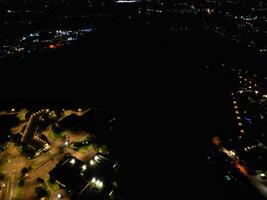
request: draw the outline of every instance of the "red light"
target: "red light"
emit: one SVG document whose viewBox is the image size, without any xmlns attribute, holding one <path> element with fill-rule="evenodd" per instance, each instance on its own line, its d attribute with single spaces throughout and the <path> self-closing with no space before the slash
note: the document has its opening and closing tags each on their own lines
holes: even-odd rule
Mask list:
<svg viewBox="0 0 267 200">
<path fill-rule="evenodd" d="M 53 44 L 50 44 L 48 47 L 48 48 L 53 49 L 57 48 L 57 46 Z"/>
<path fill-rule="evenodd" d="M 240 170 L 240 172 L 244 175 L 248 175 L 248 171 L 245 165 L 243 165 L 239 163 L 235 163 L 235 167 Z"/>
</svg>

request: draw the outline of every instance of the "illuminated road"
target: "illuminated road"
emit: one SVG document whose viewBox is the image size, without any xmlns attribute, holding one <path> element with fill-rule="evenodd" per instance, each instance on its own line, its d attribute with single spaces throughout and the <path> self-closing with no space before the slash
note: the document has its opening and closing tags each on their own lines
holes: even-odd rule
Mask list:
<svg viewBox="0 0 267 200">
<path fill-rule="evenodd" d="M 67 147 L 64 147 L 64 138 L 57 138 L 49 137 L 49 131 L 51 131 L 51 126 L 42 133 L 46 135 L 51 145 L 51 149 L 46 153 L 42 154 L 35 158 L 30 160 L 21 155 L 19 147 L 14 145 L 14 143 L 10 142 L 7 147 L 6 150 L 0 153 L 1 157 L 7 157 L 7 162 L 1 166 L 1 171 L 5 173 L 5 178 L 1 183 L 0 200 L 12 200 L 18 198 L 21 200 L 32 200 L 36 199 L 36 194 L 35 189 L 37 185 L 36 179 L 39 177 L 46 179 L 49 177 L 49 173 L 56 165 L 66 154 L 70 154 L 78 159 L 86 161 L 92 158 L 96 153 L 94 149 L 90 149 L 87 153 L 83 153 L 75 151 Z M 29 173 L 28 171 L 28 175 L 25 179 L 25 183 L 21 191 L 20 196 L 16 196 L 16 191 L 18 182 L 21 177 L 21 170 L 26 167 L 30 167 L 31 165 L 32 169 Z M 67 134 L 71 141 L 79 141 L 89 135 L 87 132 L 69 132 Z M 23 128 L 28 122 L 23 121 L 11 130 L 13 134 L 21 133 Z M 56 194 L 60 191 L 56 192 L 51 190 L 51 195 L 50 200 L 55 199 Z M 82 112 L 76 112 L 75 114 L 80 116 L 89 110 L 85 110 Z M 68 199 L 68 195 L 64 194 L 63 199 Z M 63 194 L 63 190 L 59 192 Z"/>
<path fill-rule="evenodd" d="M 7 192 L 6 200 L 11 200 L 13 196 L 14 192 L 16 188 L 16 181 L 14 184 L 15 174 L 16 173 L 12 173 L 14 174 L 8 175 Z"/>
<path fill-rule="evenodd" d="M 2 189 L 0 193 L 0 199 L 6 200 L 10 200 L 14 199 L 14 197 L 16 189 L 17 182 L 19 175 L 17 172 L 18 171 L 15 171 L 11 174 L 6 175 L 6 176 L 5 180 L 1 182 L 1 185 Z"/>
<path fill-rule="evenodd" d="M 265 198 L 267 198 L 267 180 L 263 180 L 259 175 L 252 175 L 248 176 L 248 178 L 253 185 L 258 189 Z"/>
<path fill-rule="evenodd" d="M 260 96 L 261 99 L 265 97 L 264 88 L 260 87 L 260 83 L 259 85 L 254 78 L 246 75 L 242 75 L 239 71 L 239 84 L 240 86 L 238 91 L 234 94 L 235 93 L 232 94 L 233 98 L 233 104 L 239 130 L 240 134 L 239 138 L 243 136 L 242 135 L 246 133 L 245 127 L 244 124 L 247 123 L 247 117 L 243 115 L 245 109 L 246 109 L 247 105 L 244 106 L 243 104 L 238 101 L 239 97 L 245 96 L 256 96 L 252 98 L 258 99 L 256 97 Z M 247 177 L 251 183 L 251 184 L 255 186 L 266 199 L 267 197 L 267 179 L 265 179 L 261 178 L 259 174 L 257 175 L 253 175 L 249 173 L 248 174 L 248 170 L 246 170 L 246 166 L 239 165 L 235 165 L 240 171 L 243 175 Z M 246 147 L 245 150 L 246 151 L 250 150 L 251 147 Z M 240 109 L 239 103 L 244 107 L 243 109 Z M 252 104 L 252 100 L 248 101 Z M 253 110 L 257 112 L 259 111 L 255 110 Z"/>
<path fill-rule="evenodd" d="M 83 154 L 82 154 L 73 150 L 69 148 L 64 148 L 62 151 L 62 147 L 64 143 L 65 142 L 61 139 L 56 139 L 54 140 L 50 140 L 52 148 L 45 154 L 41 155 L 32 161 L 32 165 L 30 166 L 34 166 L 33 170 L 28 173 L 29 175 L 25 181 L 25 186 L 22 193 L 21 198 L 21 200 L 34 200 L 36 192 L 35 191 L 36 183 L 36 179 L 39 177 L 43 177 L 41 178 L 46 179 L 50 176 L 48 174 L 56 165 L 66 154 L 71 154 L 75 157 L 81 160 L 85 160 L 90 159 L 97 153 L 93 150 L 87 152 L 89 153 Z M 52 192 L 51 196 L 53 197 L 55 196 L 54 192 Z M 68 199 L 67 195 L 64 199 Z"/>
<path fill-rule="evenodd" d="M 20 172 L 22 168 L 26 166 L 27 159 L 21 156 L 19 151 L 18 151 L 17 147 L 15 147 L 13 143 L 10 143 L 7 148 L 5 152 L 7 157 L 9 161 L 2 167 L 2 173 L 3 171 L 6 175 L 5 179 L 2 183 L 1 187 L 2 189 L 0 194 L 1 200 L 10 200 L 14 198 L 17 184 L 18 180 L 20 177 Z"/>
</svg>

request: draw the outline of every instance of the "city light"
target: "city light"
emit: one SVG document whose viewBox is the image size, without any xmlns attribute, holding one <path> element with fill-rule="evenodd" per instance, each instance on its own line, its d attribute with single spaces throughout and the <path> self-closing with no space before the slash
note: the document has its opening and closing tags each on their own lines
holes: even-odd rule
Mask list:
<svg viewBox="0 0 267 200">
<path fill-rule="evenodd" d="M 101 188 L 103 187 L 103 182 L 99 180 L 96 180 L 95 185 L 96 183 L 96 187 Z"/>
<path fill-rule="evenodd" d="M 94 176 L 91 181 L 93 183 L 97 182 L 96 181 L 96 178 Z"/>
<path fill-rule="evenodd" d="M 15 108 L 12 108 L 11 111 L 14 112 L 15 110 Z"/>
<path fill-rule="evenodd" d="M 91 166 L 95 165 L 95 162 L 93 160 L 90 160 L 90 165 L 93 165 Z"/>
<path fill-rule="evenodd" d="M 117 0 L 116 3 L 135 3 L 141 1 L 139 0 Z"/>
<path fill-rule="evenodd" d="M 95 161 L 98 162 L 100 161 L 99 155 L 98 157 L 97 154 L 94 158 Z"/>
<path fill-rule="evenodd" d="M 103 186 L 103 182 L 101 181 L 99 181 L 98 186 L 100 188 L 104 187 Z"/>
<path fill-rule="evenodd" d="M 71 164 L 75 164 L 75 159 L 73 157 L 70 161 Z"/>
<path fill-rule="evenodd" d="M 82 170 L 86 170 L 87 166 L 86 165 L 82 165 Z"/>
<path fill-rule="evenodd" d="M 58 200 L 59 199 L 63 196 L 59 193 L 57 195 Z"/>
<path fill-rule="evenodd" d="M 97 188 L 101 189 L 103 186 L 104 185 L 103 182 L 99 180 L 94 177 L 91 179 L 92 184 L 93 182 Z"/>
<path fill-rule="evenodd" d="M 45 150 L 46 149 L 50 148 L 50 146 L 47 142 L 44 146 L 45 146 Z"/>
<path fill-rule="evenodd" d="M 58 47 L 56 45 L 52 44 L 51 44 L 47 47 L 50 49 L 56 49 Z"/>
</svg>

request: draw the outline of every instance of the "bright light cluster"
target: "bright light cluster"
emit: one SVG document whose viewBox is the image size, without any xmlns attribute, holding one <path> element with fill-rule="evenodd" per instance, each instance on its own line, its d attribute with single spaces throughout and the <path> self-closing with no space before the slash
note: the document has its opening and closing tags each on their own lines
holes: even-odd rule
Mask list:
<svg viewBox="0 0 267 200">
<path fill-rule="evenodd" d="M 96 187 L 100 189 L 102 188 L 104 184 L 102 183 L 104 182 L 97 179 L 94 177 L 93 177 L 91 181 L 91 183 L 95 184 Z"/>
</svg>

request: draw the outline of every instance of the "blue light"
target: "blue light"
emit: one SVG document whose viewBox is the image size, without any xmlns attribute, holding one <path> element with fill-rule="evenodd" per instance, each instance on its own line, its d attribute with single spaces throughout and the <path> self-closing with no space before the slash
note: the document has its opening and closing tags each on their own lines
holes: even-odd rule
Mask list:
<svg viewBox="0 0 267 200">
<path fill-rule="evenodd" d="M 250 121 L 252 120 L 246 117 L 245 118 L 246 121 Z"/>
</svg>

